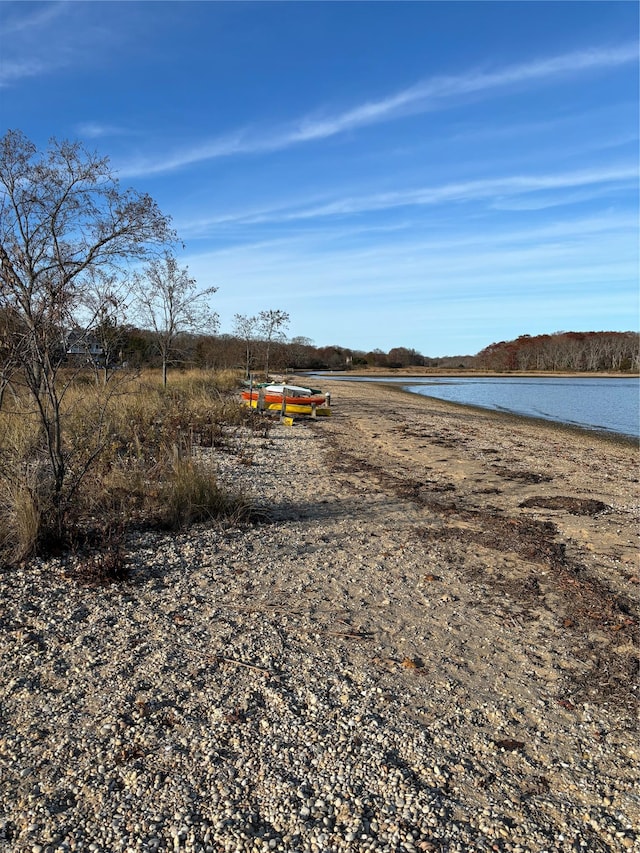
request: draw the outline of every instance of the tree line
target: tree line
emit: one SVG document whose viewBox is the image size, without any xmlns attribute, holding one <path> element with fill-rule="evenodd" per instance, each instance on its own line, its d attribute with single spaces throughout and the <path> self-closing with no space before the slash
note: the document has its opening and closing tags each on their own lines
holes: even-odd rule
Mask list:
<svg viewBox="0 0 640 853">
<path fill-rule="evenodd" d="M 561 331 L 556 333 L 533 336 L 523 335 L 514 340 L 493 343 L 478 353 L 474 360 L 474 367 L 496 371 L 558 371 L 581 372 L 610 371 L 619 372 L 638 372 L 640 368 L 640 337 L 637 332 L 615 332 L 611 331 L 593 332 L 573 332 Z"/>
<path fill-rule="evenodd" d="M 285 337 L 288 313 L 275 309 L 249 317 L 237 315 L 233 334 L 206 334 L 182 331 L 171 340 L 171 349 L 164 352 L 156 330 L 127 324 L 109 328 L 108 342 L 103 334 L 99 336 L 101 353 L 96 357 L 83 350 L 79 355 L 101 367 L 107 357 L 111 366 L 164 368 L 165 363 L 179 367 L 212 370 L 240 369 L 246 375 L 315 370 L 364 370 L 375 368 L 393 371 L 402 368 L 437 370 L 485 370 L 499 372 L 527 371 L 612 372 L 639 372 L 640 337 L 636 332 L 562 332 L 532 337 L 525 335 L 511 341 L 493 343 L 475 355 L 436 357 L 425 356 L 414 349 L 395 347 L 386 352 L 380 349 L 361 351 L 337 345 L 316 346 L 307 336 Z M 274 327 L 266 318 L 274 314 L 282 318 L 282 326 Z"/>
</svg>

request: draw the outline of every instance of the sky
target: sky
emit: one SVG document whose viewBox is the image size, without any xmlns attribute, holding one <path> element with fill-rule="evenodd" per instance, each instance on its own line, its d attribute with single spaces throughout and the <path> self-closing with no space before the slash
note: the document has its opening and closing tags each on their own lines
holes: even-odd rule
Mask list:
<svg viewBox="0 0 640 853">
<path fill-rule="evenodd" d="M 220 332 L 233 333 L 234 317 L 278 308 L 289 313 L 288 336 L 364 351 L 405 347 L 433 357 L 476 353 L 493 342 L 560 331 L 638 330 L 639 5 L 635 2 L 275 2 L 0 2 L 0 132 L 17 128 L 43 150 L 51 138 L 77 140 L 108 158 L 122 185 L 150 194 L 171 219 L 184 245 L 176 255 L 202 288 L 218 287 L 210 305 L 220 315 Z"/>
</svg>

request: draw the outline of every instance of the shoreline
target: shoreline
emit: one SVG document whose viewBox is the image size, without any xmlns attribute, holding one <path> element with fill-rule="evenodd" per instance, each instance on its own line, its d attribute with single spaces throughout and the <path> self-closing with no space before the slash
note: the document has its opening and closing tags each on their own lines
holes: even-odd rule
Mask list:
<svg viewBox="0 0 640 853">
<path fill-rule="evenodd" d="M 0 835 L 10 853 L 72 849 L 158 851 L 388 851 L 459 853 L 482 849 L 530 853 L 581 849 L 619 851 L 638 849 L 640 812 L 637 788 L 638 577 L 637 572 L 638 450 L 582 432 L 570 435 L 549 422 L 534 423 L 376 386 L 326 382 L 334 412 L 329 418 L 274 425 L 235 435 L 235 452 L 208 451 L 202 456 L 224 485 L 242 490 L 261 512 L 253 524 L 203 524 L 179 534 L 133 533 L 126 542 L 129 582 L 102 586 L 87 583 L 79 554 L 0 572 L 0 677 L 4 687 L 0 733 Z"/>
<path fill-rule="evenodd" d="M 640 438 L 632 435 L 605 430 L 585 427 L 535 416 L 513 413 L 470 404 L 444 400 L 434 397 L 429 397 L 429 399 L 454 408 L 467 409 L 478 412 L 488 413 L 498 418 L 510 420 L 514 423 L 524 421 L 533 427 L 537 425 L 548 426 L 561 431 L 575 434 L 576 436 L 587 435 L 606 442 L 637 447 Z M 427 396 L 418 394 L 385 382 L 382 378 L 379 383 L 375 379 L 372 384 L 379 384 L 392 391 L 414 396 Z M 341 380 L 342 384 L 349 380 Z"/>
<path fill-rule="evenodd" d="M 432 401 L 448 406 L 493 414 L 497 417 L 512 418 L 525 421 L 533 425 L 538 424 L 547 424 L 559 429 L 574 432 L 578 435 L 585 434 L 600 438 L 606 441 L 628 445 L 637 446 L 640 441 L 640 437 L 625 433 L 620 433 L 608 430 L 586 427 L 555 420 L 493 409 L 473 404 L 444 400 L 437 397 L 429 397 Z M 378 378 L 368 377 L 360 373 L 361 378 L 368 379 L 367 384 L 383 386 L 391 391 L 408 394 L 413 397 L 424 396 L 400 387 L 395 383 L 385 382 L 385 379 L 392 378 L 389 374 L 382 375 Z M 338 388 L 351 380 L 346 377 L 343 379 L 333 380 L 334 386 Z M 511 376 L 516 374 L 475 374 L 496 378 Z M 417 374 L 407 374 L 407 381 L 412 378 L 423 379 L 428 377 Z M 574 378 L 579 375 L 557 374 L 555 378 Z M 324 377 L 318 374 L 317 378 L 323 379 L 325 383 L 332 381 L 330 376 Z M 519 374 L 523 378 L 538 378 L 533 374 Z M 303 382 L 305 378 L 304 374 L 299 374 L 296 381 Z M 464 378 L 464 374 L 448 374 L 455 377 Z M 354 384 L 358 383 L 357 375 L 353 375 Z M 609 378 L 624 378 L 621 374 Z"/>
</svg>

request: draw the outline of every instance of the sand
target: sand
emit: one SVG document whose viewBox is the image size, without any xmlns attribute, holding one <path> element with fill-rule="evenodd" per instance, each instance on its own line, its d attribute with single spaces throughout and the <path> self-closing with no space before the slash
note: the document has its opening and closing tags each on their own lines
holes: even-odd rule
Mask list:
<svg viewBox="0 0 640 853">
<path fill-rule="evenodd" d="M 452 405 L 386 386 L 326 381 L 322 388 L 332 393 L 334 417 L 318 426 L 331 445 L 331 470 L 336 493 L 343 500 L 351 491 L 354 514 L 362 512 L 359 496 L 379 496 L 377 518 L 382 546 L 414 550 L 417 542 L 425 555 L 425 576 L 413 570 L 408 578 L 417 589 L 412 612 L 396 614 L 401 624 L 419 620 L 423 603 L 437 591 L 458 599 L 458 632 L 476 637 L 486 628 L 495 660 L 496 648 L 503 648 L 502 669 L 536 670 L 540 681 L 563 702 L 592 701 L 631 709 L 637 699 L 638 671 L 637 641 L 639 457 L 635 444 L 541 422 Z M 482 664 L 476 658 L 477 676 L 468 679 L 471 692 L 480 687 Z M 420 652 L 436 664 L 440 650 L 434 643 Z M 499 637 L 492 634 L 494 623 L 503 627 Z M 456 652 L 469 661 L 477 656 Z M 424 580 L 435 573 L 439 580 Z"/>
</svg>

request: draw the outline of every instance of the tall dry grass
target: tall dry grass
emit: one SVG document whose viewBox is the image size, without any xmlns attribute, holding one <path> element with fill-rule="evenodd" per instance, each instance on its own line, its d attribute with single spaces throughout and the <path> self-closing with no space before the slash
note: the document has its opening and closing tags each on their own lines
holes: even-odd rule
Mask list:
<svg viewBox="0 0 640 853">
<path fill-rule="evenodd" d="M 64 380 L 69 382 L 62 400 L 63 441 L 67 469 L 63 495 L 64 538 L 67 545 L 98 529 L 108 530 L 133 524 L 158 524 L 175 530 L 197 521 L 245 514 L 248 508 L 242 495 L 230 493 L 218 485 L 212 467 L 195 457 L 195 448 L 209 447 L 218 452 L 238 450 L 237 430 L 250 417 L 236 394 L 241 378 L 237 372 L 216 373 L 195 371 L 173 374 L 165 391 L 159 373 L 148 371 L 138 374 L 122 371 L 105 386 L 96 383 L 89 371 Z M 46 442 L 28 399 L 19 396 L 0 411 L 0 560 L 11 564 L 46 550 L 55 537 L 51 527 L 52 478 L 47 464 Z"/>
<path fill-rule="evenodd" d="M 43 538 L 50 507 L 50 485 L 47 475 L 47 461 L 36 413 L 28 400 L 17 393 L 5 400 L 4 410 L 0 412 L 0 556 L 7 556 L 13 561 L 20 561 L 33 555 L 37 550 Z"/>
</svg>

